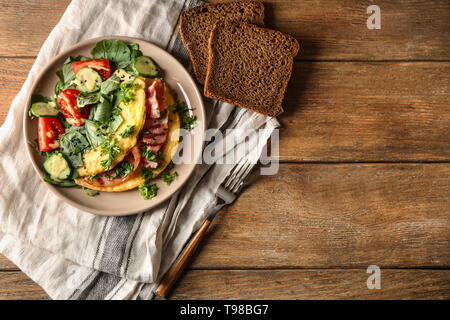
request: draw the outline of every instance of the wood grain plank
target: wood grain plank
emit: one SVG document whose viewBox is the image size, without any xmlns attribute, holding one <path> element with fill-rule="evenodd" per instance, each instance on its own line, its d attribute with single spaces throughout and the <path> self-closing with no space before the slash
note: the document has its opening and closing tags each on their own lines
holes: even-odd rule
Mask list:
<svg viewBox="0 0 450 320">
<path fill-rule="evenodd" d="M 18 271 L 19 269 L 18 267 L 7 258 L 4 255 L 0 254 L 0 271 L 8 270 L 11 271 Z"/>
<path fill-rule="evenodd" d="M 24 82 L 34 62 L 34 59 L 3 58 L 0 58 L 0 95 L 2 98 L 0 104 L 0 126 L 4 121 L 8 113 L 11 104 L 14 98 L 18 93 Z"/>
<path fill-rule="evenodd" d="M 368 290 L 366 282 L 369 275 L 365 269 L 339 270 L 331 270 L 191 270 L 187 271 L 174 291 L 171 299 L 308 299 L 450 299 L 450 270 L 381 270 L 381 289 Z"/>
<path fill-rule="evenodd" d="M 297 62 L 294 66 L 294 70 L 284 103 L 285 112 L 279 118 L 283 127 L 280 132 L 279 160 L 284 161 L 420 161 L 450 161 L 450 131 L 448 127 L 450 120 L 450 63 L 371 63 L 349 62 L 344 63 L 330 62 Z M 33 59 L 0 59 L 0 124 L 5 120 L 11 102 L 20 89 L 33 63 Z"/>
<path fill-rule="evenodd" d="M 44 292 L 42 288 L 35 283 L 23 273 L 18 271 L 16 272 L 0 272 L 0 300 L 40 300 L 49 299 L 48 295 Z"/>
<path fill-rule="evenodd" d="M 450 3 L 446 0 L 416 0 L 401 2 L 394 0 L 384 0 L 380 5 L 382 17 L 381 30 L 369 30 L 366 25 L 367 16 L 366 8 L 374 3 L 368 0 L 361 1 L 331 0 L 326 2 L 315 0 L 273 0 L 264 2 L 266 14 L 266 25 L 270 28 L 276 29 L 293 35 L 301 42 L 301 51 L 297 59 L 356 60 L 354 59 L 370 60 L 411 59 L 428 60 L 450 59 L 450 53 L 446 44 L 450 41 L 450 23 L 448 17 L 450 13 Z M 17 0 L 0 1 L 0 29 L 5 32 L 0 33 L 0 55 L 9 56 L 35 56 L 50 32 L 60 19 L 70 1 L 66 0 L 21 1 Z"/>
<path fill-rule="evenodd" d="M 450 164 L 282 164 L 275 176 L 263 176 L 248 188 L 232 206 L 222 211 L 214 221 L 191 266 L 197 269 L 267 268 L 364 267 L 374 264 L 383 267 L 450 267 Z"/>
<path fill-rule="evenodd" d="M 328 1 L 312 0 L 300 0 L 290 1 L 277 0 L 265 2 L 267 26 L 292 35 L 301 43 L 301 49 L 297 59 L 332 60 L 385 60 L 450 59 L 450 54 L 446 45 L 450 39 L 450 22 L 448 18 L 450 11 L 450 3 L 446 0 L 435 0 L 431 1 L 421 0 L 404 1 L 384 0 L 377 3 L 369 0 L 359 1 L 332 0 Z M 381 10 L 381 30 L 368 30 L 366 23 L 367 19 L 370 15 L 366 13 L 367 8 L 374 4 L 379 5 Z"/>
<path fill-rule="evenodd" d="M 187 270 L 181 279 L 174 291 L 170 299 L 315 299 L 450 299 L 450 270 L 381 270 L 381 289 L 367 290 L 366 282 L 369 275 L 362 269 L 339 270 L 327 269 L 314 270 Z M 47 294 L 36 284 L 21 272 L 0 272 L 0 300 L 11 299 L 48 299 Z"/>
<path fill-rule="evenodd" d="M 351 62 L 342 63 L 330 62 L 299 62 L 294 65 L 294 70 L 283 105 L 286 112 L 279 117 L 283 127 L 280 132 L 280 160 L 303 161 L 450 161 L 450 132 L 448 128 L 450 121 L 450 63 L 373 63 Z"/>
<path fill-rule="evenodd" d="M 68 0 L 41 0 L 37 1 L 31 0 L 17 0 L 13 1 L 5 0 L 0 1 L 0 36 L 0 56 L 37 56 L 39 50 L 51 31 L 61 18 L 67 6 L 71 2 Z"/>
</svg>

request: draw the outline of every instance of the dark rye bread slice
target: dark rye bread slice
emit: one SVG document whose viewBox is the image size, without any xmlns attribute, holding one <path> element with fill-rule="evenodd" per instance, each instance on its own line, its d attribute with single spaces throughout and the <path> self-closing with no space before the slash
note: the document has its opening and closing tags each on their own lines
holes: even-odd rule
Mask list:
<svg viewBox="0 0 450 320">
<path fill-rule="evenodd" d="M 180 18 L 180 33 L 182 40 L 186 47 L 193 67 L 194 72 L 199 83 L 204 84 L 207 71 L 208 57 L 208 45 L 210 35 L 215 23 L 219 21 L 243 21 L 263 26 L 264 12 L 263 4 L 258 1 L 248 1 L 240 1 L 207 5 L 198 6 L 183 12 Z"/>
<path fill-rule="evenodd" d="M 296 39 L 283 33 L 244 23 L 219 22 L 214 27 L 211 36 L 209 46 L 209 60 L 208 69 L 204 91 L 205 96 L 240 106 L 268 116 L 275 116 L 280 112 L 283 99 L 291 74 L 293 65 L 293 59 L 299 51 L 299 45 Z"/>
</svg>

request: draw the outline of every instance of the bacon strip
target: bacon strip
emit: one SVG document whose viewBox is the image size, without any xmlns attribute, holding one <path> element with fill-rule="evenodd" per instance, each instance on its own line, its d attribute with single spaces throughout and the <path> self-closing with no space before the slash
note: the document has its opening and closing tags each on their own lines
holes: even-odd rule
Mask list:
<svg viewBox="0 0 450 320">
<path fill-rule="evenodd" d="M 160 80 L 155 80 L 152 84 L 148 89 L 147 106 L 147 114 L 149 118 L 160 118 L 161 112 L 167 107 L 165 102 L 164 95 L 164 83 Z"/>
<path fill-rule="evenodd" d="M 137 169 L 140 163 L 141 159 L 141 155 L 138 144 L 132 148 L 130 152 L 121 163 L 133 163 L 134 165 L 133 170 L 126 176 L 118 177 L 114 179 L 111 179 L 114 173 L 115 169 L 112 169 L 106 172 L 99 174 L 95 179 L 90 180 L 85 177 L 83 179 L 85 183 L 94 186 L 98 187 L 115 186 L 120 184 L 126 181 L 132 177 L 134 173 Z"/>
<path fill-rule="evenodd" d="M 153 154 L 157 154 L 166 141 L 168 133 L 168 115 L 167 111 L 162 119 L 161 116 L 167 107 L 164 97 L 164 83 L 160 80 L 155 80 L 148 89 L 148 98 L 146 101 L 146 110 L 147 118 L 141 132 L 140 139 L 141 145 L 145 146 L 153 152 Z M 141 162 L 143 166 L 151 167 L 156 164 L 149 161 L 144 162 L 144 158 Z"/>
</svg>

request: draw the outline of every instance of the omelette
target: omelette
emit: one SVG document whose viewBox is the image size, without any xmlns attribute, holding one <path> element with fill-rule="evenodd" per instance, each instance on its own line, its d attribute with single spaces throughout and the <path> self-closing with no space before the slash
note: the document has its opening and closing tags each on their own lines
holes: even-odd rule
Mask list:
<svg viewBox="0 0 450 320">
<path fill-rule="evenodd" d="M 40 155 L 45 157 L 43 164 L 45 181 L 59 187 L 83 187 L 94 190 L 110 192 L 119 192 L 137 188 L 145 200 L 156 196 L 155 184 L 146 184 L 146 180 L 160 176 L 165 183 L 176 176 L 176 172 L 170 174 L 168 166 L 177 150 L 180 136 L 180 113 L 184 122 L 186 109 L 181 109 L 161 76 L 161 69 L 150 57 L 143 54 L 136 43 L 127 43 L 120 40 L 105 39 L 98 42 L 91 51 L 92 57 L 82 56 L 67 57 L 57 74 L 59 79 L 54 88 L 54 95 L 49 97 L 33 94 L 30 98 L 28 114 L 33 119 L 37 119 L 37 142 Z"/>
<path fill-rule="evenodd" d="M 176 153 L 179 141 L 180 121 L 178 114 L 175 110 L 170 110 L 167 112 L 168 126 L 167 139 L 161 149 L 161 160 L 158 164 L 158 167 L 152 170 L 152 175 L 149 179 L 157 177 L 162 172 L 166 169 L 175 153 Z M 130 190 L 138 187 L 142 183 L 146 181 L 142 174 L 142 168 L 138 167 L 136 171 L 125 181 L 119 184 L 111 186 L 104 186 L 94 185 L 87 179 L 79 178 L 74 181 L 79 185 L 93 190 L 109 192 L 120 192 Z M 175 101 L 167 86 L 164 83 L 164 100 L 168 106 L 173 105 Z M 121 152 L 121 161 L 114 161 L 116 164 L 123 160 L 126 154 L 136 143 L 136 134 L 135 137 L 120 145 L 125 145 L 128 147 L 127 152 Z M 145 84 L 144 94 L 149 87 L 151 86 L 154 80 L 147 78 L 141 78 L 134 81 L 143 81 Z M 135 104 L 132 110 L 141 110 L 142 106 L 138 106 Z M 140 122 L 136 117 L 131 117 L 136 121 L 143 124 L 144 120 L 140 118 Z M 145 109 L 145 100 L 143 103 L 140 99 L 137 103 L 142 103 Z M 96 165 L 100 161 L 93 161 L 92 163 Z M 94 153 L 97 151 L 96 155 L 99 155 L 98 150 L 94 151 Z M 121 132 L 119 128 L 116 132 Z"/>
<path fill-rule="evenodd" d="M 144 79 L 140 78 L 136 78 L 133 83 L 136 87 L 133 100 L 126 104 L 122 101 L 119 105 L 121 109 L 120 114 L 123 120 L 121 124 L 114 133 L 114 137 L 117 138 L 120 151 L 115 157 L 111 166 L 112 168 L 123 160 L 127 154 L 136 144 L 138 135 L 144 125 L 146 106 L 145 101 L 146 95 L 145 91 L 146 87 L 146 83 Z M 78 176 L 89 176 L 101 173 L 107 170 L 100 163 L 105 160 L 106 155 L 102 155 L 100 145 L 97 148 L 83 155 L 83 166 L 77 169 Z M 130 126 L 134 126 L 134 132 L 125 138 L 120 137 L 120 133 Z"/>
</svg>

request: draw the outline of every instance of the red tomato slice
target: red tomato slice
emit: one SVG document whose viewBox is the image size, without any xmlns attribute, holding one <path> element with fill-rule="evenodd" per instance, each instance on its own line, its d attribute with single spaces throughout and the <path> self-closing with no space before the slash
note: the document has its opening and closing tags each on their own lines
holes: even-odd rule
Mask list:
<svg viewBox="0 0 450 320">
<path fill-rule="evenodd" d="M 81 92 L 79 91 L 78 90 L 69 88 L 69 89 L 64 90 L 66 93 L 76 96 Z"/>
<path fill-rule="evenodd" d="M 80 91 L 73 89 L 67 89 L 61 92 L 60 92 L 57 98 L 57 103 L 59 107 L 60 111 L 70 124 L 78 127 L 84 125 L 83 117 L 77 105 L 77 101 L 76 96 Z"/>
<path fill-rule="evenodd" d="M 100 75 L 104 81 L 105 80 L 109 78 L 111 74 L 110 60 L 106 59 L 92 59 L 90 60 L 73 62 L 72 65 L 72 69 L 75 75 L 81 69 L 86 67 L 90 67 L 100 74 Z"/>
<path fill-rule="evenodd" d="M 86 105 L 82 108 L 81 112 L 83 120 L 84 119 L 88 119 L 90 114 L 90 105 Z"/>
<path fill-rule="evenodd" d="M 38 117 L 38 143 L 40 151 L 51 151 L 59 148 L 59 142 L 58 140 L 61 134 L 63 134 L 65 131 L 63 127 L 59 121 L 55 118 L 51 117 Z"/>
</svg>

